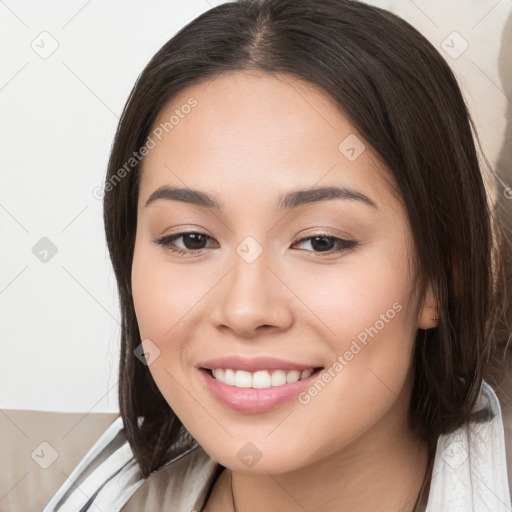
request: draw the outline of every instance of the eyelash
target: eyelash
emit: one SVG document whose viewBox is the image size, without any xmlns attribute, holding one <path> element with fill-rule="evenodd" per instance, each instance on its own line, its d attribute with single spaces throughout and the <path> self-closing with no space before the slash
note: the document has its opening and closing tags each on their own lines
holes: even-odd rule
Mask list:
<svg viewBox="0 0 512 512">
<path fill-rule="evenodd" d="M 322 238 L 335 241 L 336 247 L 327 251 L 308 251 L 321 256 L 324 255 L 331 255 L 335 253 L 343 253 L 355 248 L 359 244 L 357 242 L 323 234 L 317 234 L 312 236 L 303 238 L 296 241 L 295 244 L 296 244 L 316 238 Z M 204 233 L 193 231 L 188 232 L 182 232 L 167 236 L 154 240 L 155 244 L 162 246 L 167 250 L 169 250 L 177 254 L 182 255 L 193 253 L 199 254 L 207 248 L 205 248 L 195 250 L 187 249 L 181 249 L 171 248 L 169 244 L 186 235 L 193 234 L 200 235 L 212 240 L 212 238 Z"/>
</svg>

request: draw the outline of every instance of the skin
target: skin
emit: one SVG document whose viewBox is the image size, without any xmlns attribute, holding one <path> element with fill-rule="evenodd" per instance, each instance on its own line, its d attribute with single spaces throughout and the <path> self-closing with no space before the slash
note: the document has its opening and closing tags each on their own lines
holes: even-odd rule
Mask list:
<svg viewBox="0 0 512 512">
<path fill-rule="evenodd" d="M 212 458 L 226 466 L 205 508 L 209 512 L 233 510 L 230 483 L 232 477 L 237 510 L 280 512 L 303 510 L 412 511 L 427 466 L 427 446 L 407 424 L 407 410 L 411 388 L 410 364 L 416 330 L 434 327 L 435 304 L 430 287 L 421 298 L 411 265 L 411 232 L 399 198 L 392 189 L 393 179 L 369 146 L 352 162 L 337 148 L 342 140 L 357 132 L 331 98 L 315 86 L 284 74 L 271 75 L 248 71 L 231 73 L 181 91 L 159 114 L 154 126 L 166 120 L 193 96 L 199 103 L 145 156 L 140 183 L 136 240 L 132 272 L 133 298 L 142 339 L 150 339 L 160 352 L 149 368 L 160 391 L 191 434 Z M 403 307 L 307 405 L 294 399 L 268 412 L 252 414 L 240 413 L 218 402 L 199 378 L 197 364 L 207 359 L 234 354 L 247 357 L 270 356 L 328 368 L 348 350 L 359 333 L 371 326 L 397 302 Z M 377 209 L 357 200 L 335 199 L 313 203 L 283 213 L 273 210 L 279 196 L 294 189 L 329 185 L 348 187 L 370 197 Z M 214 195 L 225 204 L 220 212 L 174 200 L 160 199 L 145 207 L 149 195 L 162 185 L 188 186 Z M 310 240 L 299 242 L 302 238 L 326 235 L 359 242 L 355 248 L 327 254 Z M 212 238 L 195 247 L 188 237 L 176 239 L 169 247 L 190 250 L 183 256 L 153 242 L 159 237 L 180 232 L 201 232 Z M 235 250 L 248 235 L 256 239 L 264 252 L 250 265 Z M 236 453 L 249 441 L 261 452 L 261 459 L 249 469 Z"/>
</svg>

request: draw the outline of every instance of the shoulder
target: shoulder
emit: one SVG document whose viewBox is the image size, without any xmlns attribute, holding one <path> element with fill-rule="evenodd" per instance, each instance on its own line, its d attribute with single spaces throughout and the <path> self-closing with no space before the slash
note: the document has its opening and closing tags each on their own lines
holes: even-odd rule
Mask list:
<svg viewBox="0 0 512 512">
<path fill-rule="evenodd" d="M 101 436 L 73 471 L 42 512 L 75 512 L 79 510 L 99 509 L 114 512 L 130 510 L 128 503 L 138 503 L 141 499 L 154 500 L 158 493 L 158 505 L 162 505 L 162 495 L 175 506 L 187 500 L 199 498 L 213 471 L 218 466 L 197 443 L 182 453 L 148 478 L 143 478 L 125 434 L 122 418 L 118 417 Z M 130 500 L 139 488 L 145 490 L 137 494 L 137 499 Z M 146 503 L 138 509 L 145 509 Z"/>
<path fill-rule="evenodd" d="M 454 432 L 439 436 L 435 457 L 427 508 L 427 512 L 449 509 L 455 511 L 463 510 L 504 512 L 510 510 L 512 481 L 511 476 L 511 435 L 510 425 L 507 421 L 511 404 L 507 404 L 507 410 L 502 413 L 502 407 L 495 391 L 484 380 L 474 411 L 488 409 L 492 415 L 483 417 L 482 421 L 465 424 Z"/>
<path fill-rule="evenodd" d="M 122 512 L 140 512 L 140 510 L 162 511 L 175 510 L 201 510 L 206 502 L 209 493 L 224 467 L 212 459 L 198 443 L 195 446 L 157 471 L 150 475 L 133 495 L 122 509 Z"/>
<path fill-rule="evenodd" d="M 97 503 L 106 497 L 114 502 L 119 500 L 111 490 L 112 484 L 116 484 L 119 491 L 127 489 L 138 485 L 142 480 L 139 470 L 133 458 L 133 454 L 126 438 L 121 417 L 117 417 L 91 448 L 75 468 L 42 512 L 81 510 L 91 501 Z"/>
</svg>

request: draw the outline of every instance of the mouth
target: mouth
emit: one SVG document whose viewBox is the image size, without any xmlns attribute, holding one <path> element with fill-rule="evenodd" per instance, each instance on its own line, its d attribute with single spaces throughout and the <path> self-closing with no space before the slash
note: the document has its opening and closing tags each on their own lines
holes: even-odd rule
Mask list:
<svg viewBox="0 0 512 512">
<path fill-rule="evenodd" d="M 324 369 L 324 367 L 315 367 L 302 370 L 285 370 L 281 369 L 265 370 L 260 370 L 252 372 L 241 370 L 218 368 L 200 368 L 207 373 L 210 377 L 228 386 L 240 388 L 267 389 L 273 387 L 279 387 L 288 384 L 304 380 Z"/>
<path fill-rule="evenodd" d="M 220 403 L 241 413 L 252 414 L 266 412 L 292 400 L 311 385 L 319 376 L 325 367 L 317 367 L 301 370 L 285 371 L 278 369 L 249 372 L 243 370 L 221 369 L 198 367 L 200 377 L 211 394 Z"/>
</svg>

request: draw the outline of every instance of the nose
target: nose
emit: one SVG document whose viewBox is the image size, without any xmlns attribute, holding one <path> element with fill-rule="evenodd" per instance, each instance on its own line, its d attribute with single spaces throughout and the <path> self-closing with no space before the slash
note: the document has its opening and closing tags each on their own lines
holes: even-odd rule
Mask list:
<svg viewBox="0 0 512 512">
<path fill-rule="evenodd" d="M 264 252 L 256 260 L 249 263 L 236 254 L 233 260 L 233 265 L 228 273 L 217 287 L 216 295 L 212 297 L 213 306 L 210 319 L 217 329 L 231 330 L 236 337 L 252 338 L 265 330 L 282 330 L 287 329 L 293 324 L 292 300 L 293 294 L 283 282 L 283 276 L 279 276 L 279 271 L 269 267 L 269 262 Z"/>
</svg>

